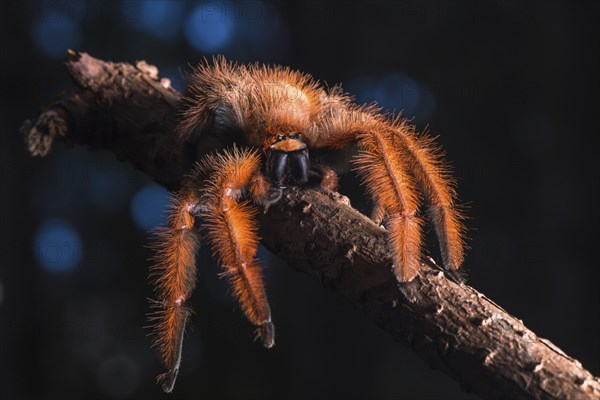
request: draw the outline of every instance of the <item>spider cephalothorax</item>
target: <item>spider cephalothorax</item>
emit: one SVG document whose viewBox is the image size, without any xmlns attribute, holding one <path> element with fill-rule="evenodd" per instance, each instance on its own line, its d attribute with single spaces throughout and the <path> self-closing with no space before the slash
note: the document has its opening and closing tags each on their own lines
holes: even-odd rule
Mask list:
<svg viewBox="0 0 600 400">
<path fill-rule="evenodd" d="M 195 217 L 201 217 L 206 238 L 222 266 L 245 315 L 256 328 L 257 334 L 267 348 L 274 345 L 274 328 L 259 266 L 255 257 L 258 240 L 254 203 L 265 207 L 279 200 L 282 188 L 288 185 L 302 185 L 314 178 L 325 191 L 337 188 L 337 175 L 326 161 L 315 162 L 308 157 L 311 150 L 341 150 L 355 144 L 359 150 L 353 164 L 375 202 L 374 220 L 385 223 L 394 264 L 393 270 L 399 282 L 411 281 L 420 269 L 423 223 L 418 208 L 422 197 L 428 207 L 427 215 L 437 235 L 445 268 L 455 270 L 461 266 L 463 259 L 463 227 L 460 213 L 456 210 L 454 183 L 431 139 L 417 133 L 405 120 L 380 113 L 375 106 L 357 106 L 339 88 L 325 89 L 307 75 L 278 66 L 236 65 L 219 57 L 198 67 L 193 73 L 190 88 L 181 116 L 178 132 L 182 142 L 196 142 L 204 152 L 172 201 L 167 226 L 159 231 L 155 245 L 156 253 L 153 271 L 156 284 L 155 320 L 156 340 L 167 372 L 159 377 L 165 391 L 172 391 L 179 368 L 184 330 L 190 311 L 186 305 L 196 281 L 195 254 L 200 243 L 199 233 L 194 230 Z M 209 155 L 205 149 L 214 149 Z"/>
</svg>

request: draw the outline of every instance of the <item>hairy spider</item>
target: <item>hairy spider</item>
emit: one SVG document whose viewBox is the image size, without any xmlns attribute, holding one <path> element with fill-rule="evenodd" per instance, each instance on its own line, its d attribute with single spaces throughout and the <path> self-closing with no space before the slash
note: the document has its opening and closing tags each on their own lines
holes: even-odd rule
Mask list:
<svg viewBox="0 0 600 400">
<path fill-rule="evenodd" d="M 256 328 L 257 335 L 268 349 L 274 345 L 274 329 L 260 268 L 255 256 L 259 240 L 253 203 L 266 207 L 278 201 L 285 185 L 303 185 L 314 179 L 323 190 L 336 190 L 337 176 L 327 159 L 317 162 L 308 155 L 324 149 L 340 150 L 355 144 L 359 151 L 352 162 L 375 203 L 373 219 L 386 225 L 393 262 L 393 271 L 399 282 L 407 282 L 414 278 L 420 268 L 423 220 L 418 211 L 421 194 L 429 205 L 427 216 L 436 231 L 445 268 L 453 271 L 461 266 L 464 254 L 462 217 L 455 205 L 454 182 L 441 158 L 441 153 L 428 137 L 416 134 L 414 127 L 400 117 L 384 114 L 374 105 L 357 105 L 338 87 L 326 89 L 308 75 L 281 66 L 237 65 L 217 56 L 212 62 L 205 61 L 194 70 L 178 128 L 181 142 L 197 142 L 199 148 L 217 150 L 201 156 L 170 205 L 167 226 L 160 229 L 155 241 L 156 253 L 152 270 L 156 287 L 156 311 L 152 316 L 156 335 L 155 342 L 168 371 L 157 378 L 166 392 L 172 391 L 180 366 L 184 329 L 191 310 L 186 306 L 196 282 L 195 256 L 200 243 L 199 234 L 194 228 L 195 217 L 201 217 L 206 237 L 224 270 L 244 314 Z"/>
</svg>

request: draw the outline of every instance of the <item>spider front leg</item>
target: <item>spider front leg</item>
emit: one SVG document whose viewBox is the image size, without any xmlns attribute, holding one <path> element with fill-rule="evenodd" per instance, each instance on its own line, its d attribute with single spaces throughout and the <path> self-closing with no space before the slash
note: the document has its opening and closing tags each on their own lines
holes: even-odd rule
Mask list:
<svg viewBox="0 0 600 400">
<path fill-rule="evenodd" d="M 155 241 L 152 246 L 155 252 L 154 263 L 150 275 L 154 277 L 155 291 L 158 299 L 152 303 L 154 311 L 149 318 L 153 323 L 155 336 L 154 345 L 160 351 L 162 362 L 168 371 L 157 378 L 165 392 L 171 392 L 176 380 L 181 360 L 181 353 L 186 323 L 191 311 L 185 304 L 196 285 L 196 272 L 195 261 L 199 243 L 198 235 L 194 230 L 194 220 L 199 208 L 199 200 L 193 189 L 189 187 L 185 188 L 175 196 L 169 210 L 167 227 L 161 229 L 157 232 Z"/>
<path fill-rule="evenodd" d="M 206 157 L 201 164 L 203 169 L 209 171 L 210 181 L 202 196 L 203 202 L 206 206 L 202 213 L 203 225 L 207 230 L 207 236 L 214 252 L 225 271 L 223 275 L 227 277 L 242 310 L 251 323 L 257 327 L 256 332 L 267 349 L 274 345 L 274 326 L 271 320 L 271 314 L 264 287 L 261 268 L 256 260 L 256 253 L 259 240 L 257 233 L 257 223 L 254 217 L 256 211 L 249 201 L 239 201 L 243 192 L 248 187 L 257 202 L 267 205 L 278 200 L 281 192 L 277 190 L 272 190 L 266 180 L 260 173 L 260 157 L 257 152 L 235 148 L 220 155 Z"/>
<path fill-rule="evenodd" d="M 282 191 L 271 188 L 265 177 L 260 174 L 260 158 L 256 152 L 234 149 L 221 155 L 206 156 L 187 177 L 183 188 L 175 197 L 170 208 L 167 227 L 160 229 L 153 247 L 156 252 L 152 274 L 155 278 L 156 291 L 158 299 L 153 306 L 156 310 L 151 317 L 155 330 L 155 345 L 160 350 L 162 361 L 168 371 L 158 377 L 164 391 L 171 392 L 174 386 L 180 365 L 183 340 L 186 323 L 191 311 L 185 304 L 196 284 L 195 258 L 199 245 L 197 233 L 193 230 L 195 216 L 205 217 L 203 225 L 207 230 L 206 236 L 221 264 L 245 315 L 257 328 L 257 333 L 267 348 L 274 345 L 274 331 L 260 269 L 255 259 L 258 238 L 256 234 L 257 226 L 253 217 L 254 211 L 248 202 L 238 202 L 247 186 L 257 202 L 267 206 L 277 201 Z"/>
</svg>

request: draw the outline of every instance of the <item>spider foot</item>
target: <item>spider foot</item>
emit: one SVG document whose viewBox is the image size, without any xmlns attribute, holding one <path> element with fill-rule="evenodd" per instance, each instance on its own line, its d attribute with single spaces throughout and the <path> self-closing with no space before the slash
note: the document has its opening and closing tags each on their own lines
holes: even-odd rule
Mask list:
<svg viewBox="0 0 600 400">
<path fill-rule="evenodd" d="M 267 213 L 271 205 L 275 204 L 281 199 L 283 191 L 282 188 L 270 187 L 266 192 L 259 197 L 255 198 L 257 203 L 263 207 L 263 213 Z"/>
<path fill-rule="evenodd" d="M 178 374 L 179 368 L 172 368 L 168 372 L 161 374 L 157 377 L 157 381 L 161 386 L 162 390 L 166 393 L 171 393 L 174 387 Z"/>
<path fill-rule="evenodd" d="M 413 279 L 405 282 L 398 282 L 397 286 L 405 301 L 410 304 L 417 302 L 423 302 L 423 297 L 419 289 L 421 285 L 417 279 Z"/>
<path fill-rule="evenodd" d="M 250 185 L 250 190 L 253 195 L 256 202 L 265 208 L 265 213 L 271 205 L 274 204 L 280 200 L 283 192 L 281 187 L 277 185 L 273 185 L 268 182 L 267 178 L 260 174 L 259 174 L 253 178 Z"/>
<path fill-rule="evenodd" d="M 268 189 L 268 190 L 265 194 L 262 200 L 262 205 L 266 207 L 268 207 L 271 205 L 276 203 L 281 199 L 282 195 L 282 188 L 276 187 L 272 187 Z"/>
<path fill-rule="evenodd" d="M 466 275 L 466 271 L 448 267 L 449 266 L 445 265 L 443 270 L 447 277 L 455 283 L 460 284 L 462 284 L 466 283 L 467 277 Z"/>
<path fill-rule="evenodd" d="M 269 348 L 273 347 L 275 343 L 274 339 L 275 333 L 275 328 L 273 323 L 269 319 L 269 321 L 262 323 L 256 330 L 257 338 L 260 338 L 263 343 L 264 347 Z"/>
<path fill-rule="evenodd" d="M 443 267 L 438 265 L 432 257 L 426 256 L 425 259 L 426 263 L 430 266 L 443 271 L 446 276 L 455 283 L 462 284 L 466 283 L 467 277 L 465 271 L 450 267 L 444 262 Z"/>
</svg>

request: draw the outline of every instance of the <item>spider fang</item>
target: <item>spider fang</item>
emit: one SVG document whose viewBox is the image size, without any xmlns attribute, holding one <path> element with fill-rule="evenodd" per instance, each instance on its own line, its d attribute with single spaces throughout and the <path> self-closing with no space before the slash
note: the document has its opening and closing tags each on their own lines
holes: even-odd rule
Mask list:
<svg viewBox="0 0 600 400">
<path fill-rule="evenodd" d="M 292 151 L 270 150 L 267 161 L 267 175 L 272 185 L 281 189 L 287 183 L 294 185 L 300 185 L 308 182 L 309 165 L 308 152 L 306 148 Z"/>
</svg>

